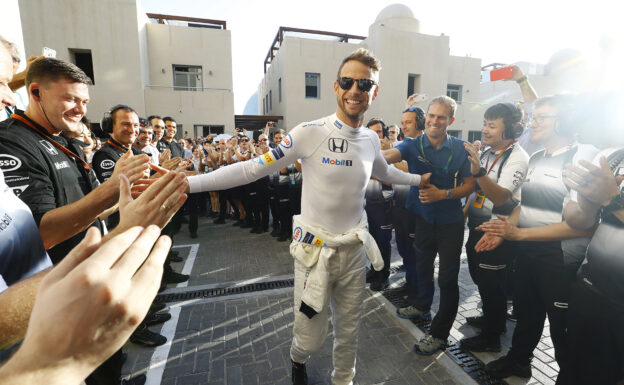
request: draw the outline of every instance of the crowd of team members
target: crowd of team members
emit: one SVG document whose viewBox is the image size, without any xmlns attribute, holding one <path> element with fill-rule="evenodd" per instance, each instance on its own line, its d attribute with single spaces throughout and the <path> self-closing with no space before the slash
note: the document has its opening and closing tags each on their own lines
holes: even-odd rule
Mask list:
<svg viewBox="0 0 624 385">
<path fill-rule="evenodd" d="M 523 92 L 524 107 L 503 102 L 486 109 L 482 134 L 483 149 L 447 135 L 446 128 L 453 123 L 456 104 L 451 98 L 437 97 L 424 109 L 409 102 L 401 118 L 401 133 L 396 125 L 386 126 L 381 119 L 371 119 L 366 126 L 378 134 L 386 162 L 415 174 L 433 173 L 430 184 L 422 188 L 384 184 L 372 175 L 365 193 L 369 230 L 378 245 L 385 264 L 381 271 L 370 270 L 366 277 L 373 291 L 388 287 L 392 232 L 394 228 L 397 247 L 406 268 L 406 285 L 397 290 L 410 304 L 397 310 L 398 317 L 430 319 L 434 292 L 434 258 L 439 257 L 440 306 L 427 335 L 414 346 L 415 352 L 428 355 L 444 349 L 459 305 L 458 276 L 466 220 L 470 231 L 466 247 L 471 277 L 478 286 L 483 305 L 483 315 L 466 320 L 481 331 L 477 336 L 463 339 L 460 344 L 472 351 L 500 352 L 500 335 L 506 331 L 507 301 L 512 298 L 517 321 L 510 352 L 486 365 L 493 377 L 531 377 L 530 362 L 548 315 L 559 373 L 557 384 L 615 383 L 624 377 L 622 361 L 623 338 L 620 329 L 624 314 L 621 253 L 624 210 L 622 187 L 624 157 L 622 149 L 602 151 L 590 144 L 579 144 L 575 139 L 583 118 L 577 97 L 558 95 L 539 99 L 519 68 L 514 66 L 514 77 Z M 185 175 L 210 172 L 229 165 L 262 156 L 278 146 L 286 133 L 277 129 L 269 139 L 271 124 L 255 139 L 243 130 L 233 137 L 216 140 L 214 136 L 176 141 L 176 121 L 170 117 L 151 116 L 142 120 L 130 106 L 118 105 L 109 110 L 100 125 L 110 138 L 95 138 L 86 122 L 65 125 L 59 136 L 51 139 L 37 121 L 56 127 L 53 104 L 44 105 L 47 82 L 91 84 L 70 65 L 54 59 L 41 59 L 26 79 L 31 107 L 24 113 L 17 111 L 0 129 L 2 153 L 20 159 L 20 166 L 5 172 L 5 181 L 28 204 L 52 262 L 59 263 L 83 240 L 95 237 L 86 231 L 89 224 L 112 230 L 153 223 L 164 226 L 162 233 L 171 237 L 181 230 L 184 212 L 188 213 L 190 237 L 198 237 L 198 215 L 214 216 L 216 225 L 231 217 L 236 225 L 259 234 L 267 232 L 273 217 L 273 235 L 281 242 L 292 238 L 292 216 L 301 212 L 302 167 L 297 161 L 277 173 L 229 190 L 189 194 L 183 209 L 179 210 L 186 197 L 181 189 L 167 186 Z M 97 190 L 105 199 L 84 218 L 85 224 L 59 234 L 50 228 L 63 218 L 51 216 L 59 207 L 84 202 Z M 161 216 L 148 222 L 125 220 L 123 207 L 132 200 L 130 186 L 134 183 L 152 197 L 167 188 L 156 207 Z M 161 345 L 164 337 L 150 333 L 146 326 L 168 320 L 157 303 L 129 340 L 149 346 Z M 122 356 L 120 350 L 101 367 L 102 379 L 94 371 L 87 383 L 117 382 Z M 186 281 L 188 276 L 174 272 L 169 262 L 181 259 L 170 250 L 165 262 L 161 290 L 169 283 Z M 68 149 L 81 167 L 66 167 L 61 149 Z M 20 274 L 0 276 L 7 286 L 17 282 Z M 71 102 L 87 104 L 79 86 Z M 62 202 L 49 201 L 50 190 L 63 196 Z M 148 179 L 164 170 L 171 170 L 162 178 Z M 108 185 L 117 192 L 103 195 Z M 49 164 L 57 167 L 43 176 Z M 35 152 L 27 146 L 43 146 Z"/>
</svg>

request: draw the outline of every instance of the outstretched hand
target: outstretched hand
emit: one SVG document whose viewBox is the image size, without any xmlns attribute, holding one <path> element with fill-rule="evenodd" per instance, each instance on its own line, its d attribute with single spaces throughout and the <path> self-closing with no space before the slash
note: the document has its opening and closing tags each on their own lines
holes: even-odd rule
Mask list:
<svg viewBox="0 0 624 385">
<path fill-rule="evenodd" d="M 490 235 L 500 237 L 507 240 L 519 240 L 519 228 L 512 224 L 505 216 L 497 215 L 499 221 L 492 221 L 486 222 L 476 228 L 476 230 L 483 231 L 490 234 Z"/>
<path fill-rule="evenodd" d="M 40 284 L 24 341 L 18 351 L 3 368 L 6 372 L 1 375 L 0 383 L 15 384 L 31 382 L 53 384 L 80 383 L 99 365 L 121 347 L 145 316 L 160 284 L 165 259 L 172 242 L 167 236 L 159 237 L 160 229 L 154 225 L 146 228 L 134 227 L 103 243 L 99 231 L 95 228 L 90 228 L 82 242 L 71 251 L 62 262 L 50 271 Z"/>
</svg>

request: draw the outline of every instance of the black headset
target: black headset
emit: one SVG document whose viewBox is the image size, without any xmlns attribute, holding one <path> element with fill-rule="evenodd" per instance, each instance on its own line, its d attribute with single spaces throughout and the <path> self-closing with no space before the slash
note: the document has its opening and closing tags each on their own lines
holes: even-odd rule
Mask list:
<svg viewBox="0 0 624 385">
<path fill-rule="evenodd" d="M 121 109 L 131 109 L 131 107 L 122 104 L 118 104 L 105 113 L 103 118 L 102 119 L 100 124 L 102 129 L 105 133 L 112 134 L 113 128 L 113 122 L 112 117 L 115 113 L 116 112 Z"/>
<path fill-rule="evenodd" d="M 505 129 L 503 134 L 505 139 L 516 139 L 523 133 L 524 129 L 522 122 L 523 113 L 521 109 L 517 106 L 515 104 L 506 102 L 507 103 L 498 103 L 502 106 L 509 111 L 509 117 L 504 118 L 503 121 L 505 125 Z"/>
</svg>

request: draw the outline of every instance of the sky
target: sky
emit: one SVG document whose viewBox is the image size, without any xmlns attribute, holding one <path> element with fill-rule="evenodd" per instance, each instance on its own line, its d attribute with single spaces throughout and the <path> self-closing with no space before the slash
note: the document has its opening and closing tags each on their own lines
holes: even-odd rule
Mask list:
<svg viewBox="0 0 624 385">
<path fill-rule="evenodd" d="M 444 34 L 450 37 L 451 55 L 481 58 L 484 65 L 496 62 L 508 63 L 526 61 L 546 64 L 553 53 L 566 48 L 576 48 L 590 58 L 597 56 L 599 42 L 605 33 L 620 37 L 624 36 L 620 20 L 621 12 L 616 8 L 617 1 L 600 0 L 584 1 L 569 0 L 481 1 L 460 0 L 434 1 L 405 1 L 420 22 L 421 33 L 432 35 Z M 263 63 L 270 46 L 280 26 L 320 30 L 366 36 L 370 27 L 380 10 L 398 1 L 380 0 L 339 1 L 333 0 L 318 0 L 310 1 L 288 0 L 256 1 L 246 0 L 139 0 L 145 12 L 225 20 L 232 36 L 232 52 L 235 113 L 242 114 L 246 103 L 256 90 L 263 76 Z"/>
</svg>

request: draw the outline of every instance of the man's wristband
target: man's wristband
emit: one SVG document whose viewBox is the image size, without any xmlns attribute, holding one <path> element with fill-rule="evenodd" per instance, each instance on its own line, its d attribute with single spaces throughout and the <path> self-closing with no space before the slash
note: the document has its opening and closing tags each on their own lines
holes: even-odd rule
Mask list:
<svg viewBox="0 0 624 385">
<path fill-rule="evenodd" d="M 480 171 L 476 174 L 472 174 L 473 177 L 477 178 L 485 176 L 487 173 L 486 169 L 483 167 L 482 167 L 478 170 Z"/>
<path fill-rule="evenodd" d="M 524 82 L 527 82 L 528 80 L 527 76 L 525 75 L 520 78 L 521 79 L 516 80 L 517 83 L 520 84 Z"/>
<path fill-rule="evenodd" d="M 452 194 L 450 189 L 447 189 L 446 192 L 446 199 L 453 199 L 452 196 Z"/>
</svg>

